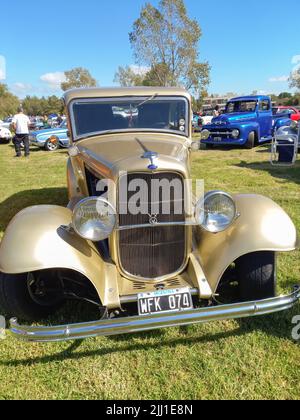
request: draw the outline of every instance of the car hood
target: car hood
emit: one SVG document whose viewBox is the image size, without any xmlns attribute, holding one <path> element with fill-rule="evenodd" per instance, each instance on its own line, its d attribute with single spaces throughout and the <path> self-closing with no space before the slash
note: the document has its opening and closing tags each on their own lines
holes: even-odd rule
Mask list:
<svg viewBox="0 0 300 420">
<path fill-rule="evenodd" d="M 235 123 L 252 121 L 257 118 L 255 113 L 233 113 L 231 114 L 224 114 L 218 117 L 213 118 L 211 124 L 214 125 L 226 125 Z"/>
<path fill-rule="evenodd" d="M 61 133 L 67 131 L 67 129 L 63 128 L 56 128 L 52 129 L 47 129 L 35 131 L 31 131 L 30 134 L 30 135 L 34 136 L 41 135 L 53 135 L 57 133 Z"/>
<path fill-rule="evenodd" d="M 152 161 L 144 155 L 147 151 L 155 152 L 158 157 L 156 165 L 158 170 L 178 170 L 182 172 L 182 167 L 186 168 L 188 165 L 188 158 L 189 154 L 187 146 L 191 143 L 188 139 L 182 136 L 173 135 L 136 133 L 125 134 L 121 134 L 105 135 L 83 140 L 77 143 L 78 148 L 81 156 L 84 160 L 95 167 L 105 171 L 105 168 L 112 172 L 125 171 L 142 171 L 147 170 Z"/>
</svg>

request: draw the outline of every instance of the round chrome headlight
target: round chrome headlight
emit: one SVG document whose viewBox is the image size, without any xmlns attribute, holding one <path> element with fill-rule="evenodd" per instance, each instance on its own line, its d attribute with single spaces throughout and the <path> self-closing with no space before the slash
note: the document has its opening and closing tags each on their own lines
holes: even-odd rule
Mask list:
<svg viewBox="0 0 300 420">
<path fill-rule="evenodd" d="M 237 129 L 233 129 L 235 130 L 232 130 L 232 137 L 236 139 L 239 137 L 240 133 L 241 132 Z"/>
<path fill-rule="evenodd" d="M 201 133 L 201 139 L 203 140 L 207 140 L 210 136 L 210 131 L 206 129 L 204 129 Z"/>
<path fill-rule="evenodd" d="M 210 232 L 215 233 L 221 232 L 227 229 L 233 222 L 237 216 L 237 211 L 235 203 L 232 197 L 228 194 L 224 192 L 213 191 L 206 194 L 203 199 L 199 200 L 196 207 L 196 221 L 206 230 Z"/>
<path fill-rule="evenodd" d="M 79 202 L 75 207 L 73 212 L 72 225 L 77 234 L 83 238 L 95 242 L 101 241 L 108 238 L 113 231 L 116 225 L 116 212 L 113 206 L 105 199 L 96 197 L 90 197 Z"/>
</svg>

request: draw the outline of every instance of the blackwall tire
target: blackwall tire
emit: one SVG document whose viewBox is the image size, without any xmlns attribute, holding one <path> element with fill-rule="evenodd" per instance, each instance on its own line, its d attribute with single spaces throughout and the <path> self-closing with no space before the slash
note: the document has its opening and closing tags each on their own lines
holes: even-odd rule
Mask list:
<svg viewBox="0 0 300 420">
<path fill-rule="evenodd" d="M 256 134 L 253 130 L 253 132 L 249 133 L 248 139 L 245 145 L 246 149 L 253 149 L 255 146 Z"/>
<path fill-rule="evenodd" d="M 28 286 L 28 274 L 23 274 L 11 275 L 0 273 L 0 313 L 8 318 L 15 317 L 21 320 L 30 322 L 44 319 L 56 312 L 62 305 L 62 301 L 53 305 L 39 305 L 31 297 Z"/>
<path fill-rule="evenodd" d="M 249 301 L 265 299 L 274 297 L 276 294 L 276 254 L 273 252 L 258 252 L 254 253 L 248 254 L 236 260 L 236 268 L 239 291 L 241 301 Z"/>
</svg>

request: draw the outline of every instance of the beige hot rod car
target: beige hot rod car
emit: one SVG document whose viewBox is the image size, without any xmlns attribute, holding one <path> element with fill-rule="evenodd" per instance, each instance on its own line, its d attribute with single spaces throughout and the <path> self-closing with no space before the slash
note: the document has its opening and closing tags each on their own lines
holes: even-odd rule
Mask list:
<svg viewBox="0 0 300 420">
<path fill-rule="evenodd" d="M 21 211 L 10 223 L 0 245 L 0 309 L 11 317 L 10 326 L 12 334 L 29 341 L 52 341 L 121 334 L 210 321 L 267 314 L 291 308 L 300 298 L 298 287 L 289 295 L 276 297 L 276 253 L 296 250 L 297 244 L 296 229 L 289 217 L 279 206 L 266 197 L 255 195 L 232 195 L 221 191 L 210 191 L 193 198 L 190 167 L 191 150 L 199 149 L 199 143 L 192 142 L 192 116 L 190 95 L 185 90 L 170 88 L 121 88 L 115 89 L 80 89 L 67 92 L 64 97 L 68 118 L 71 141 L 67 171 L 69 202 L 67 209 L 57 206 L 35 206 Z M 99 315 L 96 321 L 58 326 L 21 326 L 18 321 L 32 322 L 44 320 L 69 299 L 81 300 L 98 308 Z"/>
</svg>

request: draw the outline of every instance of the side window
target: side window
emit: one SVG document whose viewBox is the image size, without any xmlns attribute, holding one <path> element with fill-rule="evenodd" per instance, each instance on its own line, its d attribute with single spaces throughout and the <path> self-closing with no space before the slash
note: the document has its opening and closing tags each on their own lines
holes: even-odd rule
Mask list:
<svg viewBox="0 0 300 420">
<path fill-rule="evenodd" d="M 261 111 L 269 111 L 270 109 L 270 102 L 267 100 L 263 100 L 260 102 L 259 109 Z"/>
</svg>

